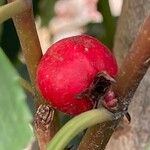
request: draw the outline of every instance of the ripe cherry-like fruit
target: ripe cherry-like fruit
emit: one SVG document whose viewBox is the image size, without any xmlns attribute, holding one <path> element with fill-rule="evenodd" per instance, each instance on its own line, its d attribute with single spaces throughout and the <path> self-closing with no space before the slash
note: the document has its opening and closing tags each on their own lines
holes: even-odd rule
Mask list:
<svg viewBox="0 0 150 150">
<path fill-rule="evenodd" d="M 93 37 L 86 35 L 79 35 L 63 39 L 57 42 L 50 47 L 48 49 L 46 53 L 42 58 L 38 66 L 37 73 L 37 84 L 40 91 L 47 101 L 50 102 L 53 107 L 67 114 L 76 115 L 82 112 L 89 110 L 93 108 L 95 102 L 91 98 L 87 96 L 81 96 L 84 92 L 88 90 L 98 74 L 105 73 L 112 77 L 114 77 L 117 73 L 117 65 L 115 59 L 107 47 Z"/>
</svg>

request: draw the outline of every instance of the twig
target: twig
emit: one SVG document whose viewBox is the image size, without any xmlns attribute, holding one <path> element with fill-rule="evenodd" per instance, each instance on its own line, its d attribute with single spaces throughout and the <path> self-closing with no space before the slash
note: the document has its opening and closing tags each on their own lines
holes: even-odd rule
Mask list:
<svg viewBox="0 0 150 150">
<path fill-rule="evenodd" d="M 26 63 L 29 73 L 32 83 L 34 86 L 35 87 L 36 72 L 37 66 L 42 56 L 42 53 L 41 48 L 37 34 L 37 33 L 34 21 L 32 9 L 32 4 L 31 0 L 23 0 L 25 4 L 25 8 L 23 12 L 13 17 L 13 19 L 21 45 L 25 59 Z M 8 2 L 12 2 L 12 0 L 8 0 Z M 19 8 L 19 5 L 18 6 Z"/>
<path fill-rule="evenodd" d="M 25 8 L 26 3 L 22 0 L 17 0 L 13 2 L 12 3 L 6 4 L 2 6 L 0 6 L 0 23 L 1 23 L 10 18 L 13 16 L 15 16 L 15 15 L 20 13 L 24 11 L 26 7 Z"/>
<path fill-rule="evenodd" d="M 120 70 L 120 72 L 117 78 L 117 83 L 112 88 L 115 93 L 116 94 L 118 99 L 119 111 L 123 111 L 126 110 L 139 84 L 147 70 L 150 64 L 150 17 L 148 17 L 144 23 L 132 46 L 127 56 L 126 57 L 124 62 Z M 114 130 L 118 124 L 121 119 L 121 117 L 119 120 L 115 122 L 105 123 L 102 125 L 97 125 L 89 129 L 88 130 L 81 143 L 78 149 L 81 150 L 85 150 L 83 149 L 90 150 L 104 150 Z"/>
<path fill-rule="evenodd" d="M 34 92 L 32 87 L 30 83 L 24 79 L 20 77 L 19 80 L 20 83 L 23 88 L 29 92 L 34 96 Z"/>
<path fill-rule="evenodd" d="M 140 31 L 135 40 L 122 66 L 120 70 L 120 72 L 116 80 L 117 82 L 117 83 L 113 88 L 114 91 L 119 98 L 119 105 L 122 112 L 126 107 L 127 107 L 137 88 L 139 84 L 146 72 L 150 64 L 150 15 L 145 21 L 143 26 L 141 27 Z"/>
</svg>

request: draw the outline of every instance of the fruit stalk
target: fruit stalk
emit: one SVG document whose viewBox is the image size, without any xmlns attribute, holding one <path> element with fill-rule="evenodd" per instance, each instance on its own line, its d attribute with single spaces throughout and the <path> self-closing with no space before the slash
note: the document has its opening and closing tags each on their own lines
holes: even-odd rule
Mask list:
<svg viewBox="0 0 150 150">
<path fill-rule="evenodd" d="M 150 15 L 145 21 L 130 50 L 126 57 L 118 75 L 117 80 L 116 78 L 117 82 L 113 87 L 114 92 L 118 95 L 119 104 L 120 111 L 124 111 L 128 106 L 139 84 L 147 70 L 150 64 Z M 97 125 L 93 127 L 88 129 L 86 133 L 79 146 L 78 150 L 82 150 L 86 149 L 88 150 L 92 149 L 93 150 L 97 150 L 101 149 L 101 150 L 105 149 L 106 146 L 111 136 L 119 122 L 120 122 L 121 118 L 117 120 L 119 121 L 113 121 L 99 125 Z"/>
<path fill-rule="evenodd" d="M 105 109 L 101 108 L 102 109 L 94 109 L 83 113 L 75 117 L 65 124 L 63 128 L 60 129 L 60 130 L 51 141 L 48 146 L 47 149 L 48 150 L 61 150 L 65 148 L 74 137 L 82 131 L 89 127 L 93 126 L 93 125 L 107 121 L 108 121 L 116 119 L 114 115 L 110 112 Z"/>
</svg>

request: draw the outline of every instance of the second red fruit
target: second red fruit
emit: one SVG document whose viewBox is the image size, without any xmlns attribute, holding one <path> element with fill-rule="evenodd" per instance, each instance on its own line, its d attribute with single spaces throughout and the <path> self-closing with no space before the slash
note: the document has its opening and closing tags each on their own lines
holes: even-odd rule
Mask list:
<svg viewBox="0 0 150 150">
<path fill-rule="evenodd" d="M 110 76 L 114 77 L 117 73 L 117 65 L 115 59 L 107 47 L 94 38 L 90 36 L 86 35 L 79 35 L 63 39 L 57 42 L 51 46 L 41 60 L 38 67 L 37 74 L 37 81 L 38 87 L 42 94 L 48 102 L 50 102 L 52 106 L 61 111 L 67 114 L 76 115 L 82 112 L 89 110 L 93 108 L 94 102 L 87 98 L 78 99 L 78 95 L 88 89 L 90 85 L 94 79 L 97 73 L 103 72 L 107 72 Z"/>
</svg>

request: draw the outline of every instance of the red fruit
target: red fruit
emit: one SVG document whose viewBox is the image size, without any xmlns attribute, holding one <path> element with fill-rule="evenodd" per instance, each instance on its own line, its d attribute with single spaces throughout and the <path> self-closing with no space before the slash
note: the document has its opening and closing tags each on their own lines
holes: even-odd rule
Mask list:
<svg viewBox="0 0 150 150">
<path fill-rule="evenodd" d="M 107 72 L 110 76 L 114 77 L 117 72 L 117 66 L 116 61 L 107 47 L 94 38 L 90 36 L 86 35 L 79 35 L 63 39 L 57 42 L 51 46 L 41 60 L 38 67 L 37 72 L 37 81 L 38 87 L 42 94 L 48 102 L 50 102 L 52 106 L 61 111 L 67 114 L 75 115 L 93 108 L 94 102 L 87 98 L 78 98 L 78 94 L 79 95 L 87 89 L 89 88 L 97 73 L 103 72 Z"/>
</svg>

